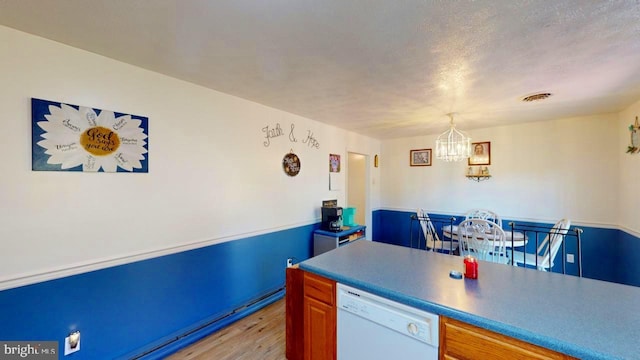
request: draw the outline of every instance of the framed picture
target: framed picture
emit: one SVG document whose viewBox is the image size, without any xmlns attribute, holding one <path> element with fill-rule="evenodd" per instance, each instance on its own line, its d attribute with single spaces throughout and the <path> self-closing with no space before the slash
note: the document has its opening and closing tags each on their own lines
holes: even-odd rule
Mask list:
<svg viewBox="0 0 640 360">
<path fill-rule="evenodd" d="M 410 150 L 410 166 L 432 166 L 432 149 L 418 149 L 416 150 Z"/>
<path fill-rule="evenodd" d="M 471 157 L 469 157 L 468 161 L 468 165 L 491 165 L 490 148 L 490 142 L 476 142 L 472 144 L 472 153 Z"/>
<path fill-rule="evenodd" d="M 148 173 L 148 121 L 147 117 L 41 99 L 31 98 L 32 154 L 32 171 L 57 171 L 99 173 Z"/>
<path fill-rule="evenodd" d="M 329 161 L 329 171 L 332 172 L 340 172 L 341 163 L 340 162 L 340 155 L 334 154 L 330 154 Z"/>
</svg>

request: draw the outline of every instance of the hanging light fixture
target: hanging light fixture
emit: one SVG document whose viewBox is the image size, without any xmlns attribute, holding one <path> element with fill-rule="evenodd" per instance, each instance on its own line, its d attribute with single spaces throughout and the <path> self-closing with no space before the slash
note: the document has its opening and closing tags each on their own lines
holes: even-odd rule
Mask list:
<svg viewBox="0 0 640 360">
<path fill-rule="evenodd" d="M 450 129 L 437 137 L 435 148 L 436 158 L 445 161 L 458 161 L 466 159 L 471 156 L 471 139 L 462 132 L 456 130 L 453 120 L 453 113 L 446 114 L 450 117 Z"/>
</svg>

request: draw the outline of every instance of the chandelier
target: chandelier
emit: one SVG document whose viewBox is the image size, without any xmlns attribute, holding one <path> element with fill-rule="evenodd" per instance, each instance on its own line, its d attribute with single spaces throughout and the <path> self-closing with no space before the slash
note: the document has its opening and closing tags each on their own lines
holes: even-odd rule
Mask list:
<svg viewBox="0 0 640 360">
<path fill-rule="evenodd" d="M 439 136 L 436 140 L 435 150 L 436 158 L 445 161 L 458 161 L 466 159 L 471 156 L 471 139 L 462 132 L 456 130 L 453 120 L 453 114 L 447 114 L 450 118 L 450 129 Z"/>
</svg>

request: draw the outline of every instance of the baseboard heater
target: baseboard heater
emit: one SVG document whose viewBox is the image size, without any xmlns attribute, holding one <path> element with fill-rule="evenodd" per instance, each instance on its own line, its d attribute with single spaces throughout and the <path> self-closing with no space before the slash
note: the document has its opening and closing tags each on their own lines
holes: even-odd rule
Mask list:
<svg viewBox="0 0 640 360">
<path fill-rule="evenodd" d="M 241 319 L 282 298 L 284 294 L 285 287 L 281 287 L 254 300 L 249 303 L 235 309 L 228 313 L 206 322 L 184 333 L 174 337 L 139 354 L 129 358 L 133 360 L 146 360 L 163 358 L 193 343 L 236 321 Z"/>
</svg>

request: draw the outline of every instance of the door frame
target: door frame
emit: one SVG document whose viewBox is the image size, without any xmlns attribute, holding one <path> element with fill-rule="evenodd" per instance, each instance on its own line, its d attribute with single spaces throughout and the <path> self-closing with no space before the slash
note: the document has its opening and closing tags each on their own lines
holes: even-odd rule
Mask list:
<svg viewBox="0 0 640 360">
<path fill-rule="evenodd" d="M 365 239 L 372 240 L 372 225 L 371 190 L 371 172 L 370 155 L 362 152 L 347 150 L 347 170 L 346 183 L 345 196 L 347 207 L 349 204 L 349 183 L 354 180 L 351 179 L 350 166 L 350 154 L 352 154 L 364 156 L 364 179 L 361 180 L 364 186 L 364 195 L 365 207 L 362 211 L 364 212 L 365 226 L 367 227 Z"/>
</svg>

